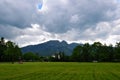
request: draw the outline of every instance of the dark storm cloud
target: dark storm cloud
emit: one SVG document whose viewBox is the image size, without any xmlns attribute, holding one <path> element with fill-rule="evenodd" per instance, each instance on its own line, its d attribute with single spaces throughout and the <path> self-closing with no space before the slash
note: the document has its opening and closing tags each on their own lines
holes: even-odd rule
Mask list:
<svg viewBox="0 0 120 80">
<path fill-rule="evenodd" d="M 21 31 L 17 28 L 13 26 L 7 25 L 0 25 L 0 37 L 4 37 L 9 39 L 13 39 L 17 37 L 15 36 L 19 36 L 21 33 Z"/>
<path fill-rule="evenodd" d="M 28 40 L 29 38 L 30 40 L 30 36 L 36 35 L 36 39 L 38 39 L 38 35 L 46 37 L 48 37 L 49 36 L 45 34 L 49 34 L 51 38 L 64 39 L 72 41 L 73 40 L 87 40 L 106 39 L 110 36 L 116 33 L 118 35 L 120 35 L 118 32 L 119 27 L 117 26 L 120 25 L 113 22 L 118 21 L 116 20 L 120 19 L 119 13 L 120 9 L 119 4 L 120 6 L 120 3 L 117 2 L 117 0 L 56 0 L 44 0 L 43 2 L 43 6 L 40 11 L 37 8 L 37 4 L 41 4 L 39 0 L 0 0 L 0 36 L 2 36 L 6 37 L 10 39 L 18 39 L 19 36 L 29 36 Z M 36 24 L 40 26 L 42 28 L 36 28 L 30 25 L 32 24 Z M 43 31 L 45 33 L 43 34 L 39 33 L 39 31 Z M 114 28 L 116 30 L 110 30 Z M 20 37 L 18 41 L 20 41 L 21 38 Z M 52 35 L 57 35 L 53 37 Z"/>
<path fill-rule="evenodd" d="M 31 24 L 32 20 L 32 15 L 33 11 L 34 11 L 32 2 L 29 0 L 30 1 L 26 0 L 21 1 L 19 0 L 1 0 L 0 3 L 0 24 L 6 25 L 6 24 L 11 26 L 20 27 L 18 28 L 23 28 Z"/>
<path fill-rule="evenodd" d="M 68 1 L 68 3 L 64 4 L 60 1 L 54 2 L 54 0 L 52 0 L 52 3 L 51 0 L 48 0 L 48 6 L 47 4 L 48 8 L 48 12 L 42 16 L 44 16 L 43 18 L 39 18 L 41 19 L 39 23 L 40 23 L 44 25 L 45 25 L 47 31 L 58 33 L 64 33 L 71 29 L 71 28 L 75 28 L 83 31 L 87 28 L 92 27 L 92 26 L 95 27 L 97 23 L 105 21 L 110 21 L 115 19 L 114 11 L 116 10 L 117 5 L 111 0 L 112 1 L 105 0 L 99 1 L 101 0 L 92 0 L 90 1 L 86 0 L 82 0 Z M 77 15 L 78 19 L 76 22 L 77 23 L 72 23 L 71 20 L 73 16 L 74 16 Z M 110 14 L 112 15 L 109 15 Z"/>
<path fill-rule="evenodd" d="M 36 1 L 30 0 L 21 0 L 23 1 L 17 0 L 1 0 L 0 3 L 0 24 L 6 24 L 14 26 L 21 28 L 24 27 L 28 27 L 31 23 L 35 23 L 35 22 L 39 24 L 45 25 L 46 29 L 51 32 L 60 32 L 64 33 L 65 32 L 73 27 L 81 29 L 85 30 L 83 29 L 89 26 L 86 25 L 88 25 L 90 26 L 102 21 L 106 21 L 113 20 L 113 15 L 109 16 L 108 17 L 107 12 L 113 13 L 116 8 L 116 4 L 113 3 L 114 0 L 92 0 L 90 1 L 86 0 L 82 0 L 68 1 L 65 5 L 61 0 L 57 1 L 53 0 L 48 0 L 46 4 L 48 8 L 48 10 L 45 14 L 37 13 L 36 8 L 36 4 L 37 0 Z M 77 15 L 78 15 L 80 20 L 75 24 L 70 23 L 70 20 L 72 16 Z M 36 15 L 35 16 L 35 17 L 32 16 Z"/>
</svg>

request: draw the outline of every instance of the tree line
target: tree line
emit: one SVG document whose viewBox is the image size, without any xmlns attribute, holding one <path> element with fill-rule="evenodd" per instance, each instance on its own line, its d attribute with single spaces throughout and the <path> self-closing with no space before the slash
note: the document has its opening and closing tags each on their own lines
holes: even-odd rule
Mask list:
<svg viewBox="0 0 120 80">
<path fill-rule="evenodd" d="M 91 45 L 88 43 L 83 44 L 85 45 L 80 45 L 74 48 L 73 52 L 71 56 L 72 61 L 83 62 L 100 61 L 98 62 L 120 62 L 120 42 L 116 43 L 115 47 L 114 47 L 111 45 L 107 46 L 105 43 L 103 46 L 103 44 L 99 42 L 95 42 Z"/>
<path fill-rule="evenodd" d="M 76 46 L 73 50 L 72 55 L 68 56 L 63 52 L 57 52 L 52 54 L 54 55 L 48 56 L 40 56 L 39 53 L 28 52 L 23 54 L 22 55 L 21 48 L 19 48 L 19 46 L 14 43 L 15 42 L 9 41 L 5 42 L 4 38 L 2 37 L 0 41 L 0 62 L 10 62 L 14 63 L 16 61 L 43 61 L 60 62 L 120 62 L 120 42 L 116 43 L 117 44 L 113 47 L 112 45 L 107 46 L 105 43 L 103 46 L 103 44 L 99 42 L 95 42 L 92 44 L 86 43 L 82 45 Z"/>
<path fill-rule="evenodd" d="M 14 61 L 18 61 L 18 59 L 20 59 L 22 55 L 22 54 L 21 50 L 18 45 L 17 46 L 14 42 L 10 41 L 5 42 L 4 38 L 2 37 L 0 41 L 0 62 L 7 62 L 12 61 L 10 62 L 14 63 Z"/>
</svg>

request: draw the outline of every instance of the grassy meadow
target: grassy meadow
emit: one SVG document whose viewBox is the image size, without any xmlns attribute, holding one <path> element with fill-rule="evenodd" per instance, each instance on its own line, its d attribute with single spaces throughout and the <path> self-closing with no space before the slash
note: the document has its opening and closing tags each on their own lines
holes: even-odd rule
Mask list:
<svg viewBox="0 0 120 80">
<path fill-rule="evenodd" d="M 67 62 L 69 63 L 63 62 L 28 62 L 26 63 L 21 64 L 15 63 L 16 64 L 6 63 L 0 63 L 0 80 L 120 80 L 120 63 L 79 63 Z"/>
</svg>

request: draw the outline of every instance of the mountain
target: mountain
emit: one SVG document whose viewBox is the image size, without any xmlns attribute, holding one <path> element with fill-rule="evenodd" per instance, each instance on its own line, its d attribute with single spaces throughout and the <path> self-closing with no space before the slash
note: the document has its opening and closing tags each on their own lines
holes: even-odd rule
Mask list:
<svg viewBox="0 0 120 80">
<path fill-rule="evenodd" d="M 65 41 L 63 41 L 61 42 L 57 40 L 52 40 L 41 44 L 35 45 L 31 45 L 21 48 L 23 53 L 30 52 L 39 53 L 39 55 L 44 56 L 49 56 L 57 52 L 63 52 L 67 55 L 71 55 L 73 50 L 76 46 L 80 45 L 82 44 L 74 43 L 69 44 Z"/>
</svg>

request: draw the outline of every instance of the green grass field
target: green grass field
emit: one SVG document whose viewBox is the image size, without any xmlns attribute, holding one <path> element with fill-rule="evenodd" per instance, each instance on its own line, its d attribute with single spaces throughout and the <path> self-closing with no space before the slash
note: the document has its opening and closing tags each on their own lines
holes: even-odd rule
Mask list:
<svg viewBox="0 0 120 80">
<path fill-rule="evenodd" d="M 54 62 L 35 62 L 31 63 L 25 63 L 21 64 L 15 63 L 16 64 L 4 63 L 0 63 L 0 80 L 120 80 L 120 63 L 76 63 L 68 62 L 70 63 Z"/>
</svg>

